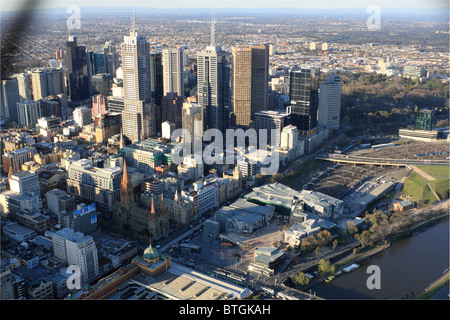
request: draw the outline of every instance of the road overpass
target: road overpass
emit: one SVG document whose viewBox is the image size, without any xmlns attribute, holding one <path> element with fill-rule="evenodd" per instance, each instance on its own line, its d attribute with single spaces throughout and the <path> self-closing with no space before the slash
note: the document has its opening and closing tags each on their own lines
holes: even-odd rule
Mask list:
<svg viewBox="0 0 450 320">
<path fill-rule="evenodd" d="M 346 163 L 367 165 L 390 166 L 400 167 L 404 167 L 412 165 L 421 165 L 444 166 L 450 166 L 450 160 L 427 160 L 405 159 L 377 158 L 363 157 L 360 156 L 344 155 L 335 154 L 330 156 L 319 156 L 314 159 L 319 160 L 329 161 L 337 163 Z"/>
</svg>

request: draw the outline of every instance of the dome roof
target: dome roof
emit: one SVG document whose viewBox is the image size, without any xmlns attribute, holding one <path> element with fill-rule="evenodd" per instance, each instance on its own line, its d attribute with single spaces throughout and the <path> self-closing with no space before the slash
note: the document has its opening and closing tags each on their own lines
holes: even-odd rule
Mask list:
<svg viewBox="0 0 450 320">
<path fill-rule="evenodd" d="M 159 255 L 158 250 L 152 247 L 151 243 L 148 248 L 146 248 L 144 252 L 143 257 L 146 260 L 152 260 L 158 257 Z"/>
</svg>

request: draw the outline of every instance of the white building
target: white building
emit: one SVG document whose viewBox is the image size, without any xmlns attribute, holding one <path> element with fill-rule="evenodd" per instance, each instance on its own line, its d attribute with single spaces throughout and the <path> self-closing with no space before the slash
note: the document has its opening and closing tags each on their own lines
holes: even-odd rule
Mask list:
<svg viewBox="0 0 450 320">
<path fill-rule="evenodd" d="M 32 173 L 28 171 L 21 171 L 12 175 L 9 181 L 10 185 L 10 190 L 19 193 L 32 192 L 36 194 L 40 194 L 40 189 L 39 178 L 36 173 Z"/>
<path fill-rule="evenodd" d="M 176 126 L 174 123 L 167 121 L 163 121 L 161 127 L 162 125 L 162 138 L 170 141 L 171 140 L 171 136 L 173 132 L 176 128 Z"/>
<path fill-rule="evenodd" d="M 201 181 L 197 181 L 193 183 L 194 190 L 198 195 L 198 203 L 199 215 L 211 209 L 219 207 L 219 202 L 218 185 L 214 183 L 206 185 Z"/>
<path fill-rule="evenodd" d="M 76 108 L 73 112 L 73 118 L 75 122 L 78 126 L 82 128 L 82 127 L 91 123 L 91 116 L 92 112 L 91 109 L 85 106 L 83 106 Z"/>
<path fill-rule="evenodd" d="M 22 194 L 9 190 L 0 194 L 0 208 L 3 212 L 5 214 L 15 213 L 23 210 L 27 210 L 30 212 L 36 212 L 42 208 L 42 201 L 38 192 L 37 194 L 31 193 L 24 193 Z"/>
<path fill-rule="evenodd" d="M 58 259 L 65 262 L 68 266 L 73 265 L 80 267 L 82 283 L 85 284 L 97 278 L 99 274 L 98 255 L 95 243 L 92 237 L 79 232 L 75 232 L 69 228 L 64 228 L 54 233 L 51 233 L 51 237 L 53 245 L 53 255 Z"/>
<path fill-rule="evenodd" d="M 340 77 L 332 72 L 327 73 L 327 80 L 323 83 L 320 84 L 319 91 L 318 126 L 323 126 L 330 127 L 334 129 L 339 129 L 340 120 L 341 98 L 341 91 L 342 81 Z"/>
<path fill-rule="evenodd" d="M 183 50 L 180 48 L 167 48 L 162 51 L 163 77 L 163 94 L 164 96 L 171 92 L 175 92 L 179 96 L 184 97 L 184 67 Z"/>
</svg>

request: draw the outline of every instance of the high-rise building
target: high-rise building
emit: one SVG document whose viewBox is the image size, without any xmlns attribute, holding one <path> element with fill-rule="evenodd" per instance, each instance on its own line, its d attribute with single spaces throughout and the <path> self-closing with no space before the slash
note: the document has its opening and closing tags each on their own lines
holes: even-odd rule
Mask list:
<svg viewBox="0 0 450 320">
<path fill-rule="evenodd" d="M 105 73 L 109 73 L 114 79 L 116 76 L 116 71 L 120 66 L 119 55 L 117 51 L 116 45 L 112 44 L 109 40 L 107 43 L 106 41 L 103 50 L 105 62 Z"/>
<path fill-rule="evenodd" d="M 290 88 L 289 97 L 291 108 L 291 124 L 297 127 L 299 134 L 307 136 L 314 134 L 317 130 L 318 94 L 319 85 L 318 82 L 319 70 L 312 67 L 306 67 L 295 71 L 291 71 L 290 76 Z"/>
<path fill-rule="evenodd" d="M 41 69 L 34 69 L 31 74 L 32 87 L 33 97 L 34 100 L 37 100 L 45 98 L 48 96 L 48 85 L 47 80 L 46 73 L 44 69 L 40 68 Z"/>
<path fill-rule="evenodd" d="M 59 102 L 54 100 L 44 99 L 40 99 L 42 117 L 50 117 L 52 116 L 61 117 L 61 107 Z"/>
<path fill-rule="evenodd" d="M 268 45 L 260 45 L 258 46 L 243 46 L 233 47 L 232 51 L 233 59 L 233 92 L 232 97 L 233 111 L 236 117 L 237 125 L 250 126 L 256 112 L 267 110 L 268 106 L 268 80 L 269 54 Z"/>
<path fill-rule="evenodd" d="M 204 108 L 197 104 L 184 103 L 182 111 L 182 129 L 186 130 L 190 137 L 183 137 L 185 142 L 190 141 L 192 153 L 195 154 L 201 151 L 202 140 L 203 134 L 203 122 Z"/>
<path fill-rule="evenodd" d="M 175 93 L 171 92 L 164 96 L 161 100 L 161 122 L 168 121 L 174 123 L 176 128 L 182 128 L 182 118 L 183 98 Z"/>
<path fill-rule="evenodd" d="M 0 103 L 0 124 L 3 125 L 9 120 L 12 121 L 18 121 L 16 104 L 20 101 L 18 82 L 19 81 L 15 78 L 8 79 L 2 80 L 2 85 L 0 89 L 1 96 Z"/>
<path fill-rule="evenodd" d="M 121 113 L 105 113 L 96 115 L 95 120 L 95 138 L 97 143 L 103 143 L 109 138 L 121 132 L 121 127 L 122 123 L 121 118 Z"/>
<path fill-rule="evenodd" d="M 97 95 L 92 96 L 92 117 L 94 120 L 96 116 L 105 114 L 107 111 L 107 100 L 105 95 L 101 94 L 97 94 Z"/>
<path fill-rule="evenodd" d="M 68 265 L 74 265 L 79 267 L 81 272 L 81 284 L 87 284 L 98 277 L 99 273 L 98 255 L 96 246 L 93 238 L 80 232 L 76 232 L 69 228 L 64 228 L 51 234 L 51 238 L 52 240 L 54 257 L 64 262 Z"/>
<path fill-rule="evenodd" d="M 62 68 L 47 68 L 45 69 L 44 69 L 47 81 L 47 85 L 48 95 L 54 95 L 61 94 L 65 93 L 64 80 L 64 73 Z M 35 100 L 37 100 L 36 97 Z"/>
<path fill-rule="evenodd" d="M 124 98 L 124 109 L 122 113 L 122 120 L 123 134 L 134 143 L 142 141 L 156 133 L 156 125 L 155 121 L 156 111 L 155 105 L 150 101 L 151 97 L 150 84 L 150 56 L 149 45 L 144 37 L 139 34 L 136 30 L 134 13 L 133 11 L 132 27 L 129 36 L 125 36 L 121 51 L 122 57 L 123 80 Z"/>
<path fill-rule="evenodd" d="M 341 90 L 342 82 L 340 77 L 334 73 L 331 72 L 327 74 L 327 80 L 319 85 L 319 97 L 318 120 L 318 125 L 328 127 L 335 129 L 339 129 L 340 120 L 341 98 Z"/>
<path fill-rule="evenodd" d="M 211 44 L 208 46 L 197 55 L 197 78 L 198 104 L 205 108 L 204 125 L 205 129 L 214 128 L 223 131 L 228 127 L 228 109 L 231 103 L 231 88 L 230 84 L 231 62 L 231 54 L 223 51 L 220 46 L 216 45 L 214 33 L 214 22 L 213 20 L 211 34 Z"/>
<path fill-rule="evenodd" d="M 20 101 L 28 100 L 32 100 L 32 92 L 31 79 L 31 75 L 28 73 L 18 73 L 20 74 L 15 74 L 14 76 L 18 81 L 18 85 Z"/>
<path fill-rule="evenodd" d="M 107 96 L 108 96 L 112 94 L 112 90 L 113 78 L 110 74 L 106 73 L 100 73 L 93 75 L 91 78 L 92 92 L 95 96 L 97 94 L 101 94 Z"/>
<path fill-rule="evenodd" d="M 92 114 L 91 109 L 85 106 L 83 106 L 76 108 L 73 112 L 73 118 L 75 122 L 78 126 L 82 128 L 82 127 L 91 123 L 91 116 Z"/>
<path fill-rule="evenodd" d="M 19 193 L 32 192 L 35 194 L 40 194 L 40 188 L 39 179 L 38 174 L 26 171 L 21 171 L 14 174 L 9 178 L 10 188 L 13 191 Z"/>
<path fill-rule="evenodd" d="M 163 73 L 162 56 L 162 52 L 150 52 L 150 71 L 151 91 L 151 95 L 154 100 L 155 98 L 155 103 L 157 106 L 161 106 L 161 100 L 164 94 L 163 85 Z"/>
<path fill-rule="evenodd" d="M 268 110 L 266 111 L 262 111 L 255 114 L 255 126 L 256 132 L 258 136 L 258 141 L 262 142 L 261 141 L 261 134 L 260 129 L 265 129 L 267 133 L 267 145 L 274 147 L 280 146 L 280 139 L 282 130 L 285 126 L 289 125 L 290 116 L 289 111 L 279 110 Z M 275 130 L 274 136 L 276 140 L 272 142 L 272 130 Z"/>
<path fill-rule="evenodd" d="M 18 125 L 23 126 L 30 128 L 35 128 L 37 124 L 39 118 L 43 117 L 42 116 L 41 104 L 40 101 L 36 101 L 28 100 L 30 101 L 17 102 Z"/>
<path fill-rule="evenodd" d="M 179 48 L 167 48 L 162 51 L 163 77 L 163 94 L 164 96 L 170 92 L 174 92 L 181 97 L 185 97 L 184 86 L 184 74 L 183 49 Z"/>
<path fill-rule="evenodd" d="M 85 46 L 78 46 L 76 37 L 71 36 L 66 43 L 64 58 L 65 73 L 67 92 L 68 97 L 72 101 L 80 101 L 89 98 L 89 77 L 86 50 Z"/>
</svg>

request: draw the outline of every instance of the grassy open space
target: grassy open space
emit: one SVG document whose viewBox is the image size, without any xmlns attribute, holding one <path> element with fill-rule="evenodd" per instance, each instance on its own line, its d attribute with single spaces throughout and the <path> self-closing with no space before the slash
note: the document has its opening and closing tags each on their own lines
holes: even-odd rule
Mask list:
<svg viewBox="0 0 450 320">
<path fill-rule="evenodd" d="M 414 172 L 404 181 L 403 189 L 403 193 L 411 197 L 411 201 L 416 202 L 416 203 L 422 200 L 424 205 L 429 205 L 437 201 L 438 201 L 428 186 L 426 180 L 421 176 Z M 436 190 L 433 186 L 430 182 L 430 184 L 439 196 L 440 193 Z M 434 180 L 436 181 L 431 181 L 437 186 L 436 182 L 441 182 L 438 180 Z M 440 192 L 443 192 L 444 190 L 439 189 Z"/>
<path fill-rule="evenodd" d="M 417 165 L 416 167 L 430 175 L 434 177 L 438 177 L 449 178 L 450 176 L 450 167 L 446 166 L 431 166 Z"/>
</svg>

